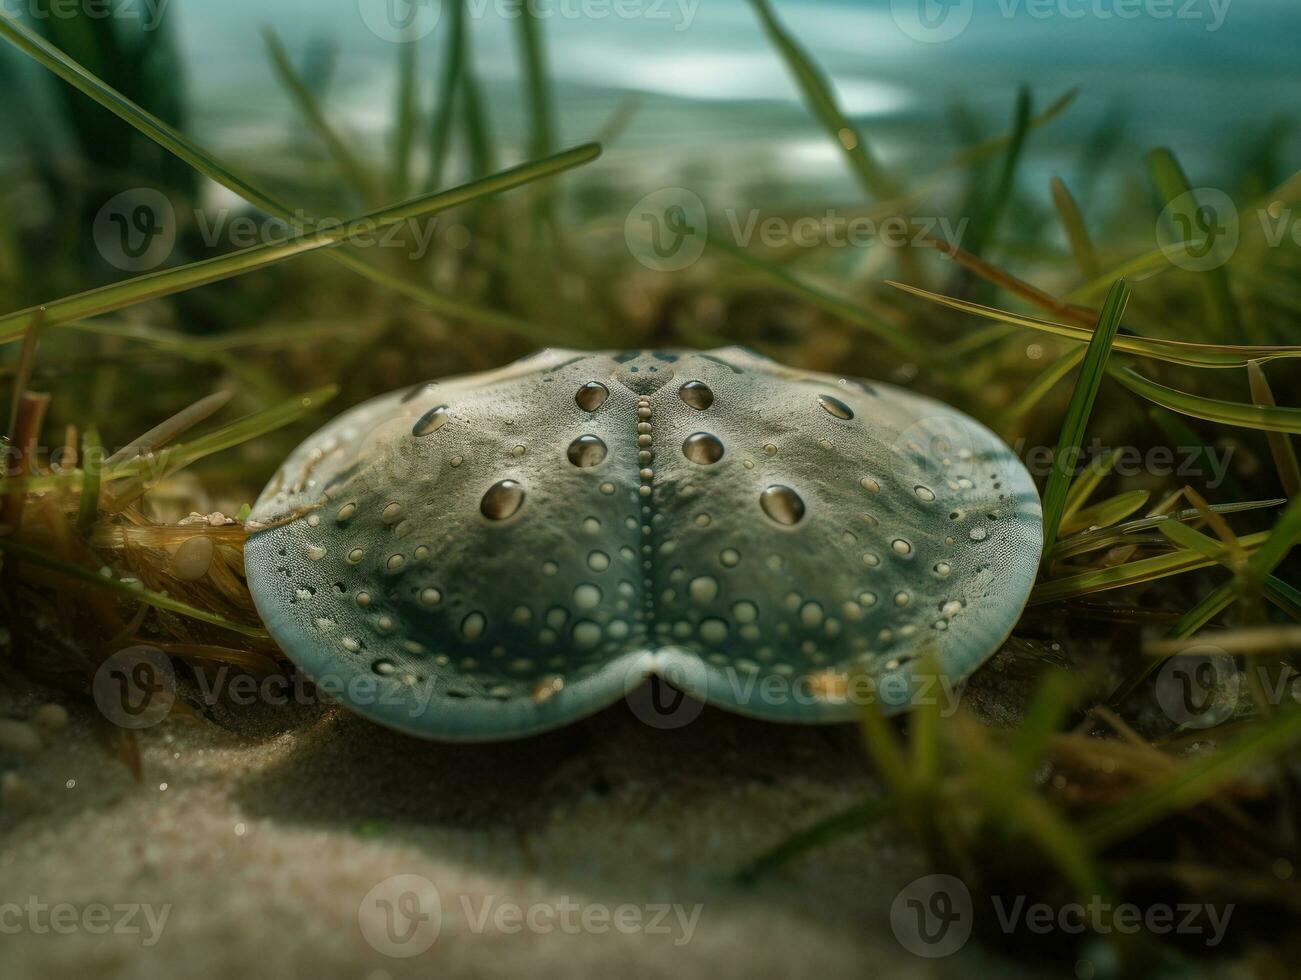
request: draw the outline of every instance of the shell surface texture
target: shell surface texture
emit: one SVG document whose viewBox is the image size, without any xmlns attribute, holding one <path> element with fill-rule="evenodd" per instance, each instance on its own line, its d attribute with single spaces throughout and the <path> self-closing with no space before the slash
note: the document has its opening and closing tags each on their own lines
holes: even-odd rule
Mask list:
<svg viewBox="0 0 1301 980">
<path fill-rule="evenodd" d="M 1008 447 L 978 423 L 948 406 L 895 387 L 791 369 L 740 347 L 707 352 L 546 350 L 496 371 L 420 385 L 373 399 L 334 419 L 290 455 L 250 513 L 245 569 L 258 610 L 282 649 L 325 691 L 370 719 L 417 736 L 466 741 L 519 737 L 572 722 L 627 696 L 653 674 L 718 707 L 774 722 L 852 722 L 864 697 L 876 697 L 892 714 L 969 675 L 1005 641 L 1028 598 L 1043 540 L 1040 502 L 1030 476 Z"/>
</svg>

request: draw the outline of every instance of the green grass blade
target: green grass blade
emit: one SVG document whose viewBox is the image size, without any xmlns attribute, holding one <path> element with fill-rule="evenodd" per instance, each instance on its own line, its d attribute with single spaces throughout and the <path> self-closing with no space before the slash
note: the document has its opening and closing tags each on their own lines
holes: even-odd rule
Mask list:
<svg viewBox="0 0 1301 980">
<path fill-rule="evenodd" d="M 1051 183 L 1051 193 L 1057 215 L 1065 233 L 1073 255 L 1082 274 L 1088 280 L 1095 279 L 1101 275 L 1101 269 L 1095 248 L 1078 204 L 1065 183 L 1058 177 L 1053 177 Z"/>
<path fill-rule="evenodd" d="M 326 147 L 342 174 L 354 188 L 362 201 L 372 204 L 378 200 L 373 183 L 365 168 L 327 119 L 311 89 L 296 68 L 274 29 L 268 26 L 264 30 L 264 39 L 274 73 L 312 130 Z"/>
<path fill-rule="evenodd" d="M 1059 528 L 1059 534 L 1063 536 L 1085 530 L 1106 528 L 1118 523 L 1144 506 L 1150 498 L 1150 492 L 1145 490 L 1134 490 L 1120 494 L 1089 507 L 1081 509 L 1068 518 L 1063 518 Z"/>
<path fill-rule="evenodd" d="M 337 395 L 338 387 L 331 385 L 305 392 L 272 407 L 234 420 L 196 438 L 190 442 L 167 447 L 154 458 L 140 456 L 105 468 L 101 478 L 106 481 L 128 478 L 155 480 L 175 473 L 201 459 L 236 447 L 291 424 L 316 412 Z"/>
<path fill-rule="evenodd" d="M 1301 346 L 1250 346 L 1194 343 L 1157 338 L 1142 337 L 1120 334 L 1115 338 L 1115 348 L 1126 353 L 1193 367 L 1208 368 L 1244 368 L 1251 359 L 1267 361 L 1276 359 L 1301 357 Z M 888 285 L 946 307 L 986 319 L 1047 333 L 1085 343 L 1091 339 L 1093 331 L 1081 326 L 1064 324 L 996 309 L 894 281 L 887 281 Z"/>
<path fill-rule="evenodd" d="M 805 852 L 835 840 L 847 834 L 868 829 L 894 810 L 894 800 L 887 796 L 856 805 L 823 820 L 785 840 L 737 872 L 732 876 L 735 883 L 742 886 L 751 886 Z"/>
<path fill-rule="evenodd" d="M 1062 670 L 1050 670 L 1044 676 L 1019 725 L 1016 739 L 1013 745 L 1011 762 L 1014 778 L 1026 786 L 1031 785 L 1034 774 L 1046 756 L 1050 740 L 1060 729 L 1072 706 L 1075 684 L 1069 673 Z"/>
<path fill-rule="evenodd" d="M 398 65 L 397 98 L 394 146 L 393 187 L 395 196 L 402 199 L 411 193 L 412 183 L 411 177 L 418 111 L 417 85 L 418 79 L 418 46 L 413 38 L 409 37 L 397 45 Z M 408 31 L 414 30 L 414 22 L 408 26 Z"/>
<path fill-rule="evenodd" d="M 0 16 L 0 36 L 81 92 L 113 113 L 182 161 L 263 211 L 286 220 L 297 219 L 293 209 L 248 183 L 174 128 L 126 97 L 20 23 L 7 16 Z M 487 327 L 537 339 L 538 328 L 526 321 L 487 309 L 475 304 L 443 296 L 414 282 L 380 269 L 359 256 L 343 250 L 331 250 L 327 255 L 380 286 L 393 290 L 437 312 L 475 322 Z M 555 330 L 542 332 L 554 339 Z"/>
<path fill-rule="evenodd" d="M 541 26 L 534 3 L 517 0 L 514 5 L 519 11 L 517 18 L 520 49 L 524 70 L 525 93 L 529 109 L 529 154 L 534 157 L 547 155 L 555 144 L 552 102 L 545 51 L 541 35 Z"/>
<path fill-rule="evenodd" d="M 925 360 L 930 356 L 928 346 L 914 339 L 903 330 L 873 315 L 850 301 L 826 292 L 805 282 L 784 268 L 759 258 L 720 237 L 711 235 L 708 241 L 709 247 L 721 250 L 769 279 L 785 291 L 885 341 L 910 357 Z"/>
<path fill-rule="evenodd" d="M 250 637 L 267 638 L 269 634 L 263 629 L 234 622 L 149 589 L 102 575 L 95 569 L 54 559 L 43 550 L 30 547 L 5 536 L 0 536 L 0 554 L 24 563 L 40 567 L 91 586 L 115 592 L 126 598 Z"/>
<path fill-rule="evenodd" d="M 1287 433 L 1269 432 L 1267 438 L 1280 482 L 1286 495 L 1290 498 L 1301 496 L 1301 470 L 1291 438 Z M 1252 361 L 1247 364 L 1248 377 L 1253 401 L 1257 406 L 1276 407 L 1276 401 L 1266 376 L 1259 362 Z"/>
<path fill-rule="evenodd" d="M 282 215 L 275 201 L 225 168 L 220 162 L 187 139 L 177 130 L 120 93 L 15 18 L 0 14 L 0 36 L 31 58 L 156 142 L 169 152 L 261 209 L 285 217 L 289 216 L 287 209 Z"/>
<path fill-rule="evenodd" d="M 1073 479 L 1085 431 L 1101 381 L 1105 374 L 1113 343 L 1129 300 L 1129 289 L 1123 280 L 1118 280 L 1107 298 L 1089 346 L 1061 428 L 1055 454 L 1043 495 L 1045 539 L 1043 551 L 1050 551 L 1056 539 L 1070 485 Z"/>
<path fill-rule="evenodd" d="M 94 524 L 98 514 L 101 482 L 101 467 L 97 464 L 103 450 L 98 429 L 92 426 L 84 431 L 81 452 L 85 477 L 82 484 L 76 526 L 78 533 L 84 537 L 89 533 Z"/>
<path fill-rule="evenodd" d="M 1293 498 L 1270 533 L 1267 541 L 1248 561 L 1248 572 L 1259 579 L 1273 571 L 1283 560 L 1301 537 L 1301 497 Z"/>
<path fill-rule="evenodd" d="M 990 243 L 996 239 L 998 228 L 1015 191 L 1015 178 L 1029 129 L 1032 115 L 1031 95 L 1027 87 L 1023 86 L 1019 89 L 1014 114 L 1014 123 L 998 178 L 983 207 L 979 220 L 975 221 L 964 245 L 967 251 L 978 257 L 983 257 Z"/>
<path fill-rule="evenodd" d="M 1192 551 L 1181 550 L 1142 559 L 1109 568 L 1095 569 L 1041 582 L 1032 592 L 1030 603 L 1038 605 L 1148 582 L 1213 565 L 1218 560 Z M 1239 538 L 1241 545 L 1249 551 L 1259 547 L 1268 537 L 1269 531 Z"/>
<path fill-rule="evenodd" d="M 469 29 L 464 18 L 460 19 L 460 42 L 462 46 L 460 84 L 463 113 L 462 117 L 472 172 L 477 176 L 491 171 L 494 167 L 495 152 L 491 138 L 486 105 L 481 93 L 478 77 L 474 66 Z"/>
<path fill-rule="evenodd" d="M 1082 361 L 1085 354 L 1085 348 L 1079 348 L 1059 358 L 1045 370 L 1012 401 L 999 415 L 999 428 L 1003 429 L 1020 419 L 1042 400 L 1062 379 Z"/>
<path fill-rule="evenodd" d="M 1062 516 L 1063 521 L 1070 519 L 1085 503 L 1092 495 L 1110 471 L 1121 451 L 1120 449 L 1113 449 L 1101 457 L 1091 460 L 1089 466 L 1072 484 L 1067 494 Z"/>
<path fill-rule="evenodd" d="M 957 153 L 941 170 L 965 169 L 988 158 L 1005 151 L 1013 137 L 1012 132 L 976 142 Z M 1065 112 L 1075 101 L 1079 94 L 1079 88 L 1072 88 L 1056 98 L 1030 120 L 1029 130 L 1033 131 L 1047 125 Z"/>
<path fill-rule="evenodd" d="M 1172 152 L 1166 148 L 1158 148 L 1149 153 L 1147 159 L 1150 175 L 1165 207 L 1178 203 L 1176 217 L 1182 217 L 1191 229 L 1196 227 L 1197 205 L 1194 193 L 1180 164 Z M 1238 338 L 1242 337 L 1242 323 L 1232 291 L 1226 266 L 1222 265 L 1199 274 L 1204 285 L 1208 317 L 1215 332 L 1221 337 Z"/>
<path fill-rule="evenodd" d="M 433 190 L 441 186 L 450 149 L 457 94 L 460 90 L 464 48 L 462 23 L 464 14 L 464 6 L 461 0 L 453 0 L 450 9 L 443 59 L 443 69 L 434 98 L 434 110 L 430 132 L 430 166 L 425 189 Z"/>
<path fill-rule="evenodd" d="M 844 153 L 851 169 L 861 186 L 876 199 L 885 200 L 903 195 L 903 191 L 899 184 L 876 160 L 856 129 L 841 110 L 827 78 L 775 16 L 768 0 L 749 0 L 770 40 L 777 49 L 800 90 L 806 104 Z"/>
<path fill-rule="evenodd" d="M 1301 409 L 1295 408 L 1263 406 L 1207 398 L 1164 386 L 1144 377 L 1129 367 L 1113 367 L 1108 370 L 1112 377 L 1135 393 L 1164 408 L 1189 416 L 1228 425 L 1274 432 L 1301 433 Z"/>
<path fill-rule="evenodd" d="M 281 243 L 262 245 L 178 268 L 144 275 L 0 317 L 0 343 L 21 337 L 38 318 L 43 316 L 48 327 L 118 310 L 135 304 L 247 273 L 322 248 L 332 246 L 353 237 L 373 235 L 375 230 L 445 210 L 564 170 L 592 159 L 599 150 L 591 144 L 558 154 L 549 159 L 519 166 L 450 190 L 429 195 L 354 219 L 349 222 L 298 236 Z"/>
<path fill-rule="evenodd" d="M 1127 797 L 1124 801 L 1088 818 L 1082 828 L 1082 832 L 1093 848 L 1102 848 L 1133 835 L 1167 817 L 1190 808 L 1209 799 L 1223 787 L 1247 774 L 1256 764 L 1285 752 L 1301 741 L 1301 708 L 1280 712 L 1251 726 L 1246 733 L 1205 759 L 1186 766 L 1154 786 Z"/>
</svg>

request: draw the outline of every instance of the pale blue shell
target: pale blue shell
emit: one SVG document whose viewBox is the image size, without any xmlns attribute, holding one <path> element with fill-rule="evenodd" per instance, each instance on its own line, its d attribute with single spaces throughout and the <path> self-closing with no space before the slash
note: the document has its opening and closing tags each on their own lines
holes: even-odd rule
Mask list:
<svg viewBox="0 0 1301 980">
<path fill-rule="evenodd" d="M 1005 443 L 953 408 L 891 386 L 793 370 L 741 348 L 708 352 L 542 352 L 506 368 L 380 396 L 331 422 L 292 454 L 252 510 L 246 572 L 259 612 L 284 651 L 323 688 L 369 718 L 412 734 L 454 741 L 518 737 L 572 722 L 616 701 L 653 673 L 720 707 L 768 720 L 811 723 L 854 720 L 862 688 L 840 682 L 866 676 L 890 711 L 904 710 L 932 682 L 915 674 L 930 662 L 953 684 L 975 671 L 1007 637 L 1028 598 L 1041 550 L 1042 512 L 1032 480 Z"/>
</svg>

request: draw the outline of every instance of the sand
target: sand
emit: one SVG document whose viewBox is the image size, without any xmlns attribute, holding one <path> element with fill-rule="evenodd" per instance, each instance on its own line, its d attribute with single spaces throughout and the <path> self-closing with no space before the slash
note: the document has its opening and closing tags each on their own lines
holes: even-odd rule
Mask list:
<svg viewBox="0 0 1301 980">
<path fill-rule="evenodd" d="M 818 850 L 749 890 L 733 887 L 727 875 L 795 830 L 878 793 L 853 727 L 803 728 L 761 724 L 708 708 L 676 731 L 651 728 L 622 703 L 571 728 L 524 741 L 478 746 L 439 745 L 391 733 L 332 706 L 217 708 L 208 722 L 167 721 L 140 734 L 144 779 L 105 752 L 91 708 L 6 677 L 0 695 L 0 718 L 26 718 L 51 699 L 69 706 L 72 722 L 36 756 L 0 755 L 0 771 L 20 780 L 22 792 L 0 809 L 0 974 L 8 980 L 58 976 L 129 978 L 328 977 L 808 977 L 1032 975 L 973 941 L 947 959 L 923 959 L 902 948 L 890 926 L 890 907 L 900 889 L 924 873 L 898 830 L 876 829 Z M 394 919 L 412 934 L 406 943 L 388 941 L 383 900 L 428 913 L 435 897 L 442 913 Z M 70 918 L 56 932 L 33 899 Z M 98 905 L 114 927 L 99 935 Z"/>
</svg>

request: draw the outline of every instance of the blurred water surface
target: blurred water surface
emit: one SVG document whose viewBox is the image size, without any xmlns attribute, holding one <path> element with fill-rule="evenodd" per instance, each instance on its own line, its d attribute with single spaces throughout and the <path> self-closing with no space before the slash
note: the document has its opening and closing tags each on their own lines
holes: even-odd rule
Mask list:
<svg viewBox="0 0 1301 980">
<path fill-rule="evenodd" d="M 1126 118 L 1130 133 L 1144 145 L 1172 144 L 1192 169 L 1214 169 L 1255 140 L 1272 119 L 1292 114 L 1301 85 L 1301 4 L 1290 0 L 918 0 L 923 14 L 969 18 L 957 37 L 939 43 L 908 37 L 894 11 L 908 12 L 912 0 L 778 0 L 776 12 L 832 76 L 843 104 L 887 156 L 923 161 L 953 146 L 949 114 L 959 102 L 987 120 L 992 133 L 1006 127 L 1017 85 L 1031 84 L 1039 106 L 1076 85 L 1082 94 L 1068 117 L 1036 137 L 1032 153 L 1049 160 L 1077 149 L 1107 118 Z M 536 0 L 557 95 L 559 135 L 569 142 L 593 137 L 630 94 L 640 99 L 617 149 L 641 154 L 642 164 L 672 172 L 689 158 L 696 167 L 769 168 L 797 182 L 817 183 L 832 194 L 851 191 L 835 151 L 810 122 L 794 86 L 746 0 Z M 323 40 L 337 47 L 336 74 L 327 99 L 331 114 L 379 152 L 392 118 L 398 45 L 367 27 L 377 9 L 406 0 L 171 0 L 167 10 L 185 53 L 196 124 L 207 137 L 228 145 L 264 139 L 290 122 L 294 111 L 270 75 L 259 29 L 272 24 L 297 55 Z M 517 32 L 507 0 L 471 0 L 470 26 L 474 63 L 485 87 L 493 132 L 506 153 L 519 155 L 524 138 Z M 447 17 L 434 0 L 415 21 L 430 33 L 418 41 L 428 104 L 433 98 Z"/>
</svg>

